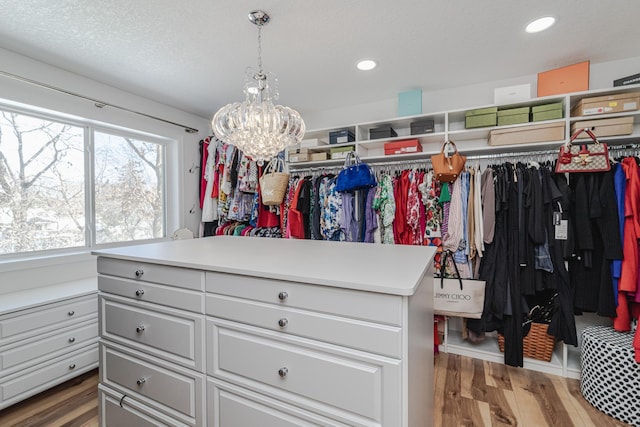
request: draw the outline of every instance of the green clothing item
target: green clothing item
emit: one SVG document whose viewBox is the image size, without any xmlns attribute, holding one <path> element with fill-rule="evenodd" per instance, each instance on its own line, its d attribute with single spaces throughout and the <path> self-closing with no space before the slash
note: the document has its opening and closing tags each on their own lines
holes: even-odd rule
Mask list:
<svg viewBox="0 0 640 427">
<path fill-rule="evenodd" d="M 393 222 L 395 218 L 396 205 L 393 190 L 393 183 L 391 177 L 388 175 L 384 175 L 378 185 L 373 203 L 373 207 L 380 217 L 379 223 L 381 235 L 381 240 L 383 244 L 394 244 Z"/>
<path fill-rule="evenodd" d="M 441 184 L 441 192 L 438 201 L 441 204 L 443 204 L 451 201 L 451 197 L 449 189 L 449 184 L 445 182 L 444 182 L 442 183 Z"/>
</svg>

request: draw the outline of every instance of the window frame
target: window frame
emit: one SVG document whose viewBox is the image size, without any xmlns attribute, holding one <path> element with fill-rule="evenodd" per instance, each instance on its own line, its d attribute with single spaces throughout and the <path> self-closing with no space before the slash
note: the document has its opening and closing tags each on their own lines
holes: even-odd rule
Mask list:
<svg viewBox="0 0 640 427">
<path fill-rule="evenodd" d="M 169 184 L 171 180 L 179 178 L 178 162 L 169 162 L 170 158 L 178 153 L 178 140 L 170 137 L 154 134 L 144 131 L 132 129 L 109 123 L 103 123 L 93 120 L 23 104 L 16 104 L 0 99 L 0 110 L 58 123 L 77 127 L 83 129 L 84 135 L 84 145 L 85 237 L 83 246 L 17 253 L 0 254 L 0 271 L 7 267 L 6 263 L 13 263 L 23 261 L 29 264 L 42 260 L 45 264 L 59 257 L 66 256 L 88 254 L 94 249 L 121 246 L 127 246 L 166 240 L 170 235 L 170 229 L 179 222 L 178 211 L 170 207 L 180 202 L 179 191 Z M 158 144 L 163 147 L 163 162 L 164 166 L 162 183 L 163 195 L 163 222 L 164 236 L 157 238 L 99 244 L 96 243 L 95 196 L 94 190 L 95 186 L 95 131 L 121 137 L 126 137 Z"/>
</svg>

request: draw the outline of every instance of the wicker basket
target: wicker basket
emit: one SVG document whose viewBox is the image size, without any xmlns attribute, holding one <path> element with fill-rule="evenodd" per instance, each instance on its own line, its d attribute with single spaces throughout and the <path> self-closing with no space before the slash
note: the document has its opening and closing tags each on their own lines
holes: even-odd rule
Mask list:
<svg viewBox="0 0 640 427">
<path fill-rule="evenodd" d="M 555 344 L 555 337 L 547 334 L 549 324 L 536 323 L 532 323 L 530 331 L 527 336 L 523 338 L 523 352 L 525 357 L 551 362 L 551 360 Z M 501 352 L 504 352 L 504 336 L 498 333 L 498 343 Z"/>
</svg>

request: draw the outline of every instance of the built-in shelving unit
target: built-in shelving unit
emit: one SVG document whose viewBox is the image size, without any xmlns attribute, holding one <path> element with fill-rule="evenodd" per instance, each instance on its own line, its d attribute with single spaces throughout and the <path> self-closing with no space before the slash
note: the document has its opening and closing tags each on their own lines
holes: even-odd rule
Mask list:
<svg viewBox="0 0 640 427">
<path fill-rule="evenodd" d="M 532 107 L 545 104 L 562 102 L 565 118 L 559 119 L 504 126 L 496 126 L 465 129 L 465 112 L 472 109 L 489 107 L 497 105 L 472 106 L 468 108 L 403 117 L 306 131 L 305 138 L 328 140 L 330 132 L 343 129 L 348 129 L 355 134 L 355 142 L 332 145 L 324 145 L 308 148 L 313 152 L 328 151 L 335 147 L 354 145 L 361 159 L 367 162 L 378 162 L 427 158 L 439 151 L 443 142 L 449 140 L 456 142 L 458 150 L 468 155 L 476 155 L 500 152 L 515 152 L 550 149 L 558 147 L 569 139 L 571 124 L 578 121 L 630 116 L 634 118 L 634 132 L 630 135 L 607 137 L 600 139 L 613 145 L 640 141 L 640 110 L 617 113 L 571 117 L 571 109 L 584 98 L 640 91 L 640 84 L 626 87 L 597 90 L 531 99 L 530 101 L 505 105 L 498 105 L 499 110 L 527 106 Z M 565 139 L 541 142 L 496 146 L 487 145 L 491 130 L 514 128 L 529 125 L 563 123 L 565 127 Z M 407 139 L 419 139 L 423 152 L 394 155 L 384 155 L 384 143 Z M 426 119 L 434 120 L 434 133 L 410 135 L 410 123 Z M 393 138 L 369 139 L 369 130 L 383 126 L 391 126 L 399 135 Z M 342 164 L 343 159 L 290 163 L 292 169 L 313 166 L 330 166 Z"/>
<path fill-rule="evenodd" d="M 499 110 L 561 102 L 563 106 L 563 119 L 552 120 L 513 125 L 465 129 L 465 111 L 493 106 L 488 105 L 357 124 L 308 131 L 305 138 L 329 140 L 329 132 L 348 128 L 355 136 L 355 142 L 310 148 L 311 151 L 327 151 L 334 147 L 354 145 L 361 159 L 369 164 L 404 160 L 427 159 L 439 151 L 444 140 L 453 140 L 461 153 L 468 155 L 475 155 L 540 151 L 554 149 L 569 141 L 572 123 L 579 121 L 621 117 L 633 117 L 633 132 L 629 135 L 602 137 L 598 139 L 612 146 L 640 143 L 640 110 L 585 116 L 571 116 L 571 109 L 584 98 L 612 95 L 640 91 L 640 85 L 596 90 L 532 99 L 526 102 L 498 106 Z M 461 338 L 462 325 L 460 319 L 451 318 L 445 322 L 444 341 L 441 347 L 443 351 L 501 363 L 505 359 L 498 346 L 497 337 L 489 335 L 481 343 L 472 343 Z M 495 146 L 487 145 L 491 130 L 514 128 L 534 124 L 543 124 L 564 123 L 565 134 L 563 139 L 543 142 Z M 578 379 L 580 375 L 580 348 L 557 343 L 550 363 L 525 357 L 524 364 L 525 368 Z M 423 152 L 395 155 L 384 155 L 384 143 L 406 139 L 419 139 Z M 580 344 L 582 330 L 588 325 L 611 325 L 611 320 L 592 314 L 576 316 L 576 327 Z M 410 123 L 425 119 L 434 120 L 434 133 L 410 135 Z M 369 130 L 382 126 L 391 126 L 397 133 L 398 137 L 369 140 Z M 293 163 L 288 166 L 293 170 L 305 168 L 342 165 L 343 159 L 312 162 Z"/>
</svg>

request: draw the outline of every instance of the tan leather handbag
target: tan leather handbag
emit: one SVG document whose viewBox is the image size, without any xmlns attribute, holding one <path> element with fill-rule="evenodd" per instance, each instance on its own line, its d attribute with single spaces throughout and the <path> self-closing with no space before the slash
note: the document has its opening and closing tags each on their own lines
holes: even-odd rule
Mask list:
<svg viewBox="0 0 640 427">
<path fill-rule="evenodd" d="M 463 170 L 466 162 L 466 157 L 458 153 L 457 147 L 453 141 L 446 141 L 443 145 L 439 154 L 430 156 L 435 178 L 441 182 L 454 182 Z M 454 149 L 453 154 L 445 153 L 445 148 L 450 144 Z"/>
</svg>

